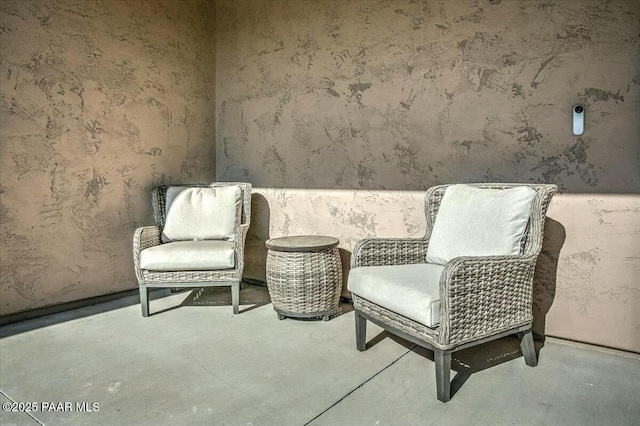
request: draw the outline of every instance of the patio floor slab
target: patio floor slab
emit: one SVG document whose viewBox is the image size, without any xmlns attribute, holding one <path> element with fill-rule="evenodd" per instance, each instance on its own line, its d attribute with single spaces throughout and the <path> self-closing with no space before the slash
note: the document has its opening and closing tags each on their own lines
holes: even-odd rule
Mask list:
<svg viewBox="0 0 640 426">
<path fill-rule="evenodd" d="M 359 353 L 355 348 L 353 314 L 345 304 L 343 314 L 327 322 L 276 318 L 264 287 L 244 286 L 241 292 L 241 313 L 232 315 L 228 289 L 174 293 L 153 292 L 150 317 L 143 319 L 136 296 L 0 327 L 0 385 L 3 401 L 38 402 L 40 410 L 29 414 L 2 412 L 2 424 L 89 425 L 232 425 L 499 424 L 637 424 L 640 417 L 640 358 L 634 354 L 621 354 L 547 341 L 540 350 L 540 364 L 534 368 L 525 366 L 515 337 L 455 353 L 453 367 L 458 373 L 452 385 L 456 393 L 447 405 L 436 400 L 434 369 L 431 352 L 394 337 L 370 323 L 368 329 L 369 350 Z"/>
</svg>

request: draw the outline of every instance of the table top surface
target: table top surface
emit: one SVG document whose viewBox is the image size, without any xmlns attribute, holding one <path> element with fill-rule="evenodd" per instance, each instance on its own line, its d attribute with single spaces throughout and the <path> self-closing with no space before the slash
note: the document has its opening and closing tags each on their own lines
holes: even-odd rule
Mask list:
<svg viewBox="0 0 640 426">
<path fill-rule="evenodd" d="M 320 251 L 336 247 L 339 243 L 339 239 L 327 236 L 289 236 L 287 237 L 280 237 L 267 240 L 265 244 L 268 249 L 278 251 L 293 252 L 314 251 Z"/>
</svg>

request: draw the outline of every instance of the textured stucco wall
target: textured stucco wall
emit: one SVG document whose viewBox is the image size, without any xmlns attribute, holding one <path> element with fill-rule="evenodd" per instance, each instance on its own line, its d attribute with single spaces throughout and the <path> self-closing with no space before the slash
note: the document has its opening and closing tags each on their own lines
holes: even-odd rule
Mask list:
<svg viewBox="0 0 640 426">
<path fill-rule="evenodd" d="M 263 277 L 263 237 L 309 232 L 335 235 L 342 238 L 345 258 L 356 240 L 367 236 L 420 235 L 421 199 L 415 192 L 440 183 L 479 181 L 555 182 L 561 190 L 549 212 L 546 246 L 539 262 L 535 331 L 640 352 L 640 209 L 638 197 L 640 190 L 640 3 L 633 1 L 497 1 L 221 1 L 217 2 L 217 42 L 216 115 L 217 171 L 219 180 L 247 180 L 260 188 L 249 244 L 248 276 Z M 571 134 L 571 109 L 577 102 L 586 106 L 586 131 L 580 138 Z"/>
<path fill-rule="evenodd" d="M 0 7 L 0 244 L 1 266 L 0 315 L 136 288 L 131 251 L 132 235 L 136 226 L 153 223 L 150 208 L 150 187 L 158 182 L 210 181 L 215 179 L 214 112 L 215 68 L 215 7 L 211 0 L 155 0 L 151 1 L 99 0 L 1 0 Z"/>
<path fill-rule="evenodd" d="M 549 181 L 570 192 L 638 193 L 640 164 L 638 101 L 640 94 L 640 1 L 498 1 L 241 1 L 218 1 L 217 58 L 217 145 L 219 177 L 235 180 L 245 179 L 265 187 L 396 189 L 425 189 L 435 183 L 478 181 Z M 578 138 L 571 133 L 571 106 L 579 102 L 586 105 L 586 132 Z"/>
</svg>

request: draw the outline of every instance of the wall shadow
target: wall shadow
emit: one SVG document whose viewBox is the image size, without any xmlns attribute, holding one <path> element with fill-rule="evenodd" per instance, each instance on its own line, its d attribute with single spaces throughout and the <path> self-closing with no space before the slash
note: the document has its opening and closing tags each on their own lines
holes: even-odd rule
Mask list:
<svg viewBox="0 0 640 426">
<path fill-rule="evenodd" d="M 547 217 L 545 223 L 545 228 L 541 252 L 538 258 L 534 275 L 533 290 L 533 322 L 532 329 L 535 337 L 539 340 L 544 340 L 546 324 L 546 316 L 552 306 L 556 293 L 558 264 L 561 250 L 566 239 L 566 229 L 561 223 L 551 218 Z"/>
<path fill-rule="evenodd" d="M 343 280 L 341 294 L 341 298 L 346 301 L 351 301 L 351 293 L 347 289 L 347 284 L 348 276 L 350 269 L 351 256 L 351 252 L 343 248 L 339 248 L 339 250 L 342 266 L 342 274 Z"/>
<path fill-rule="evenodd" d="M 14 335 L 35 330 L 46 327 L 80 319 L 140 304 L 139 291 L 136 289 L 82 300 L 24 312 L 15 317 L 15 321 L 9 316 L 1 317 L 8 322 L 0 322 L 0 338 L 8 337 Z M 169 288 L 154 288 L 149 291 L 150 302 L 174 295 Z"/>
<path fill-rule="evenodd" d="M 256 193 L 252 193 L 251 198 L 251 223 L 247 235 L 245 243 L 245 266 L 243 276 L 250 281 L 256 281 L 266 283 L 266 264 L 267 250 L 265 243 L 270 237 L 270 209 L 268 201 L 262 194 Z"/>
</svg>

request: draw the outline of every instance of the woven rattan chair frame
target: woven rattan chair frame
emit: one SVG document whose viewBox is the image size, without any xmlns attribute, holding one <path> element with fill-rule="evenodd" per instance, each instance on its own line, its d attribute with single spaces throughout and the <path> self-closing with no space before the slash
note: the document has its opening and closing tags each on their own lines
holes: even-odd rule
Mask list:
<svg viewBox="0 0 640 426">
<path fill-rule="evenodd" d="M 546 213 L 552 197 L 557 189 L 556 185 L 546 184 L 519 184 L 485 183 L 471 185 L 482 188 L 506 189 L 526 185 L 536 192 L 520 255 L 475 257 L 459 257 L 452 260 L 446 265 L 440 280 L 440 320 L 437 328 L 430 328 L 353 294 L 355 317 L 357 350 L 366 350 L 366 320 L 370 321 L 385 329 L 410 341 L 434 351 L 437 396 L 440 401 L 447 402 L 450 398 L 450 378 L 451 356 L 453 352 L 512 334 L 518 334 L 521 342 L 521 348 L 527 365 L 535 366 L 537 361 L 531 329 L 533 319 L 532 310 L 532 298 L 533 278 L 537 258 L 541 250 Z M 426 236 L 420 239 L 367 239 L 358 242 L 352 254 L 351 268 L 380 265 L 398 265 L 424 263 L 431 233 L 444 192 L 449 185 L 440 185 L 428 189 L 425 196 Z"/>
<path fill-rule="evenodd" d="M 153 188 L 152 193 L 152 203 L 155 225 L 151 226 L 140 227 L 135 231 L 133 241 L 133 254 L 135 271 L 138 282 L 143 316 L 149 316 L 149 288 L 173 288 L 219 286 L 231 286 L 233 313 L 239 313 L 239 300 L 240 284 L 244 267 L 244 247 L 251 216 L 251 183 L 218 182 L 209 184 L 192 184 L 164 185 Z M 237 218 L 234 236 L 235 265 L 232 269 L 185 271 L 161 271 L 145 270 L 140 267 L 140 252 L 147 248 L 162 244 L 161 237 L 166 218 L 165 204 L 167 189 L 172 186 L 197 187 L 212 187 L 239 186 L 242 191 L 242 207 L 240 217 Z"/>
</svg>

